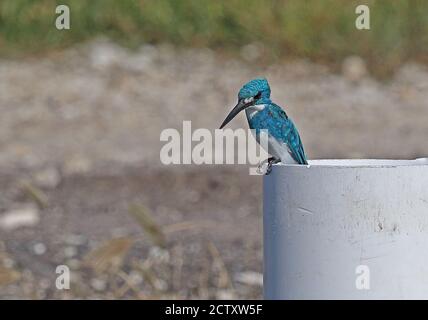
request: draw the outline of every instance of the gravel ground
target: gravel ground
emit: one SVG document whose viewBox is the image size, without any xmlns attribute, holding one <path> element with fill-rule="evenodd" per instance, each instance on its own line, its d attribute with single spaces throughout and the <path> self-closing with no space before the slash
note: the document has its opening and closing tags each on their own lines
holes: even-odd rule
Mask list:
<svg viewBox="0 0 428 320">
<path fill-rule="evenodd" d="M 309 158 L 411 158 L 427 156 L 428 114 L 428 71 L 426 67 L 413 64 L 404 65 L 389 82 L 381 83 L 371 78 L 362 61 L 354 56 L 346 60 L 341 74 L 334 74 L 326 68 L 303 60 L 268 66 L 257 65 L 257 49 L 247 46 L 239 60 L 225 57 L 207 50 L 176 50 L 167 46 L 145 46 L 135 52 L 129 52 L 105 40 L 99 40 L 66 51 L 20 61 L 0 60 L 0 269 L 0 298 L 261 298 L 262 247 L 261 212 L 261 177 L 249 176 L 247 166 L 164 166 L 159 162 L 160 132 L 165 128 L 182 128 L 182 120 L 192 120 L 192 128 L 216 129 L 236 100 L 236 93 L 243 83 L 256 76 L 266 76 L 271 84 L 274 101 L 283 106 L 299 127 Z M 66 264 L 71 270 L 71 290 L 59 290 L 55 288 L 56 266 Z M 231 123 L 231 128 L 246 127 L 244 116 Z"/>
</svg>

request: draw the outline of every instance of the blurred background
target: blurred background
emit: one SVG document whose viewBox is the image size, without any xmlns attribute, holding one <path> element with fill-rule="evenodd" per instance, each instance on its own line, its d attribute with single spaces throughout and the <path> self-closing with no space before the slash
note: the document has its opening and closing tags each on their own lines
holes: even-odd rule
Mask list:
<svg viewBox="0 0 428 320">
<path fill-rule="evenodd" d="M 255 77 L 266 76 L 271 84 L 273 100 L 285 108 L 298 127 L 309 158 L 414 158 L 427 156 L 428 116 L 428 2 L 422 0 L 368 1 L 231 0 L 227 1 L 191 0 L 184 1 L 112 0 L 0 0 L 0 298 L 51 299 L 69 299 L 256 298 L 262 298 L 262 177 L 248 175 L 247 165 L 185 165 L 163 166 L 159 159 L 160 133 L 165 128 L 181 129 L 183 120 L 191 120 L 193 128 L 217 129 L 236 101 L 236 95 L 242 84 Z M 55 9 L 60 3 L 70 6 L 71 30 L 57 30 Z M 370 30 L 357 30 L 355 8 L 359 3 L 370 7 Z M 58 290 L 55 285 L 57 265 L 67 265 L 71 272 L 70 290 Z M 247 127 L 244 115 L 231 122 L 231 128 Z"/>
</svg>

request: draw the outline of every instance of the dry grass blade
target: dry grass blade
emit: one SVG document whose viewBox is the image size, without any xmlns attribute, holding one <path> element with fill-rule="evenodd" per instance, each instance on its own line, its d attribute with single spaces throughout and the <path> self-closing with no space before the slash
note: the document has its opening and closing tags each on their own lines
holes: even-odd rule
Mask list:
<svg viewBox="0 0 428 320">
<path fill-rule="evenodd" d="M 153 219 L 148 211 L 144 206 L 140 205 L 133 205 L 129 207 L 129 212 L 136 218 L 137 222 L 141 225 L 142 229 L 146 232 L 155 245 L 164 248 L 166 247 L 166 241 L 165 236 L 160 226 Z"/>
<path fill-rule="evenodd" d="M 202 220 L 204 221 L 187 221 L 171 224 L 165 227 L 164 226 L 164 230 L 165 234 L 184 231 L 188 230 L 199 229 L 205 228 L 210 229 L 215 225 L 214 221 L 206 220 Z"/>
<path fill-rule="evenodd" d="M 208 241 L 208 249 L 214 261 L 214 266 L 218 268 L 219 272 L 218 285 L 218 287 L 223 288 L 232 287 L 232 282 L 228 271 L 223 260 L 219 251 L 212 241 Z"/>
<path fill-rule="evenodd" d="M 172 278 L 172 286 L 177 290 L 181 289 L 182 278 L 182 274 L 184 263 L 184 251 L 182 246 L 180 245 L 179 245 L 173 248 L 173 260 L 172 267 L 173 265 Z"/>
<path fill-rule="evenodd" d="M 40 209 L 43 209 L 47 207 L 48 203 L 48 199 L 45 193 L 41 190 L 35 186 L 28 182 L 23 182 L 21 185 L 23 191 L 37 204 Z"/>
<path fill-rule="evenodd" d="M 210 283 L 211 265 L 211 261 L 207 258 L 209 257 L 205 257 L 204 256 L 202 265 L 203 269 L 199 272 L 198 281 L 198 294 L 201 299 L 209 299 L 210 297 Z"/>
<path fill-rule="evenodd" d="M 134 241 L 133 239 L 129 238 L 119 238 L 108 241 L 108 243 L 92 251 L 85 257 L 84 262 L 88 267 L 92 268 L 95 272 L 99 273 L 104 272 L 110 270 L 118 270 L 122 264 L 125 257 L 128 252 Z"/>
<path fill-rule="evenodd" d="M 116 298 L 121 298 L 125 295 L 128 290 L 132 290 L 134 294 L 137 298 L 142 300 L 146 298 L 134 284 L 126 273 L 122 271 L 118 271 L 118 276 L 125 282 L 123 286 L 117 290 L 116 294 Z"/>
<path fill-rule="evenodd" d="M 20 279 L 20 273 L 17 271 L 9 268 L 5 268 L 1 266 L 0 267 L 0 286 L 8 285 L 17 281 Z"/>
<path fill-rule="evenodd" d="M 144 279 L 156 292 L 163 291 L 162 289 L 161 281 L 156 275 L 150 267 L 146 266 L 139 266 L 139 268 Z"/>
</svg>

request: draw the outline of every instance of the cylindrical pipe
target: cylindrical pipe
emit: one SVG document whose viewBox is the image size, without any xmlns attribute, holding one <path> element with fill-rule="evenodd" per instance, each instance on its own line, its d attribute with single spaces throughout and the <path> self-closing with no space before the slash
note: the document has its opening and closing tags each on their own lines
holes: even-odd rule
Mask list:
<svg viewBox="0 0 428 320">
<path fill-rule="evenodd" d="M 266 299 L 428 299 L 428 161 L 419 160 L 313 160 L 308 166 L 288 165 L 275 165 L 270 175 L 264 177 L 264 295 Z"/>
</svg>

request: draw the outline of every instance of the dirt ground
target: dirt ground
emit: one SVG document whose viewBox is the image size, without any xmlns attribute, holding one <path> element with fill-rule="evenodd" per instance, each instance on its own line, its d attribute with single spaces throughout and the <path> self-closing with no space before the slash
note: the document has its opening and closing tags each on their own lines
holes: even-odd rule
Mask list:
<svg viewBox="0 0 428 320">
<path fill-rule="evenodd" d="M 271 83 L 273 100 L 284 107 L 299 129 L 309 158 L 414 158 L 427 156 L 428 116 L 428 71 L 426 67 L 410 63 L 402 67 L 389 82 L 381 83 L 372 79 L 360 59 L 349 58 L 342 73 L 334 74 L 326 68 L 303 60 L 268 66 L 256 66 L 245 54 L 241 60 L 227 58 L 207 50 L 177 50 L 167 46 L 145 46 L 136 52 L 129 52 L 105 40 L 99 40 L 66 51 L 24 60 L 0 60 L 0 298 L 133 298 L 262 298 L 262 177 L 249 175 L 246 165 L 185 165 L 165 166 L 159 161 L 160 133 L 165 128 L 181 129 L 183 120 L 192 120 L 192 129 L 201 128 L 216 129 L 235 102 L 237 91 L 244 82 L 257 76 L 266 76 Z M 55 285 L 57 265 L 67 265 L 71 271 L 70 290 L 58 290 Z M 247 127 L 243 115 L 231 123 L 232 128 Z"/>
</svg>

